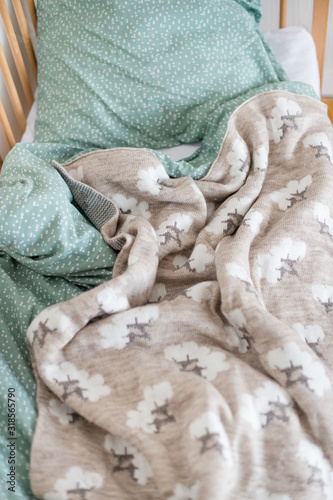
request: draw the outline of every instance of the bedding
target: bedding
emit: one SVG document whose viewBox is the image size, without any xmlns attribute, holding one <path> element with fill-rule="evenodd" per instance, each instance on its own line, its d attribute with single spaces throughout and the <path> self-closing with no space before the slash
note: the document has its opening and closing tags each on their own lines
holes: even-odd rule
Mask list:
<svg viewBox="0 0 333 500">
<path fill-rule="evenodd" d="M 333 285 L 330 278 L 332 234 L 332 130 L 325 108 L 309 85 L 290 81 L 256 28 L 260 20 L 260 1 L 180 2 L 151 2 L 135 2 L 135 16 L 144 21 L 148 6 L 155 8 L 150 27 L 133 26 L 129 2 L 101 2 L 100 11 L 93 2 L 65 2 L 39 1 L 39 90 L 35 142 L 16 145 L 7 157 L 0 175 L 1 231 L 1 332 L 2 442 L 0 498 L 61 500 L 110 498 L 205 499 L 211 498 L 288 500 L 332 498 L 331 310 Z M 151 71 L 167 58 L 162 41 L 174 50 L 189 42 L 184 55 L 192 58 L 191 47 L 197 48 L 214 13 L 213 3 L 221 9 L 205 39 L 208 45 L 221 35 L 234 56 L 221 62 L 220 80 L 211 82 L 225 95 L 213 96 L 210 85 L 211 60 L 205 61 L 198 50 L 202 73 L 198 81 L 184 80 L 189 92 L 181 105 L 172 89 L 174 75 L 166 71 L 165 85 L 176 116 L 184 118 L 182 136 L 162 104 L 164 94 L 143 100 L 149 121 L 136 108 L 138 128 L 130 126 L 133 109 L 114 108 L 118 93 L 101 100 L 104 78 L 111 75 L 105 43 L 113 42 L 112 55 L 126 54 L 140 34 L 144 39 L 135 70 L 148 63 L 147 52 L 155 43 L 165 56 L 152 64 Z M 200 138 L 200 146 L 191 156 L 175 159 L 161 149 Z M 182 40 L 179 21 L 185 21 L 180 9 L 190 7 L 193 25 L 187 26 L 189 39 Z M 100 79 L 89 80 L 82 61 L 90 61 Z M 174 12 L 175 29 L 157 30 L 166 25 L 161 12 L 170 17 Z M 147 83 L 133 77 L 128 80 L 134 85 Z M 159 125 L 150 127 L 162 108 Z M 15 431 L 9 425 L 15 408 Z M 119 19 L 110 31 L 107 21 Z M 200 96 L 191 85 L 199 82 Z M 88 94 L 79 99 L 83 84 Z M 73 81 L 84 78 L 74 90 Z M 14 452 L 13 470 L 8 460 Z"/>
<path fill-rule="evenodd" d="M 94 147 L 125 146 L 163 148 L 202 140 L 206 131 L 207 118 L 216 108 L 252 88 L 285 80 L 286 76 L 258 29 L 261 13 L 261 1 L 209 0 L 195 0 L 164 2 L 153 0 L 142 2 L 124 2 L 120 0 L 104 0 L 99 2 L 97 10 L 95 2 L 83 0 L 44 0 L 37 5 L 38 25 L 38 72 L 39 92 L 35 136 L 36 142 L 59 142 L 81 147 Z"/>
<path fill-rule="evenodd" d="M 17 145 L 8 155 L 0 176 L 0 202 L 1 206 L 0 239 L 0 287 L 1 309 L 0 313 L 1 355 L 0 365 L 1 369 L 1 476 L 0 499 L 32 498 L 29 482 L 29 458 L 31 441 L 36 417 L 35 392 L 36 386 L 24 340 L 28 326 L 34 317 L 47 306 L 70 298 L 111 278 L 116 254 L 102 239 L 100 235 L 83 214 L 71 203 L 72 195 L 68 189 L 61 181 L 49 164 L 50 158 L 58 157 L 64 160 L 73 154 L 73 148 L 43 145 L 41 158 L 38 145 L 30 145 L 30 149 Z M 9 389 L 14 389 L 15 399 L 15 436 L 16 440 L 15 457 L 15 493 L 11 494 L 7 475 L 10 471 L 9 457 L 8 400 Z"/>
<path fill-rule="evenodd" d="M 33 491 L 40 499 L 83 498 L 152 499 L 296 499 L 333 498 L 332 370 L 332 239 L 333 133 L 324 105 L 309 97 L 278 91 L 255 95 L 236 110 L 231 117 L 219 154 L 206 176 L 197 181 L 189 177 L 170 178 L 156 154 L 143 149 L 127 148 L 93 151 L 65 164 L 53 163 L 75 198 L 112 248 L 120 251 L 114 266 L 113 279 L 66 302 L 49 307 L 34 319 L 27 334 L 37 381 L 39 414 L 32 450 L 31 477 Z"/>
<path fill-rule="evenodd" d="M 265 40 L 272 49 L 282 67 L 291 81 L 297 81 L 305 83 L 313 87 L 317 95 L 320 96 L 320 81 L 318 64 L 314 42 L 308 31 L 303 26 L 294 26 L 272 31 L 264 32 L 263 35 Z M 183 144 L 168 148 L 159 148 L 160 151 L 169 155 L 172 159 L 177 161 L 190 156 L 199 148 L 201 141 L 190 144 Z M 37 91 L 35 99 L 27 120 L 26 129 L 21 140 L 23 142 L 33 142 L 37 107 Z M 302 61 L 307 60 L 306 66 Z"/>
<path fill-rule="evenodd" d="M 287 74 L 289 79 L 293 81 L 298 81 L 306 83 L 312 86 L 319 97 L 321 95 L 320 86 L 320 79 L 318 63 L 315 44 L 311 34 L 303 26 L 291 26 L 277 30 L 269 31 L 263 33 L 264 38 L 273 50 L 278 60 Z"/>
</svg>

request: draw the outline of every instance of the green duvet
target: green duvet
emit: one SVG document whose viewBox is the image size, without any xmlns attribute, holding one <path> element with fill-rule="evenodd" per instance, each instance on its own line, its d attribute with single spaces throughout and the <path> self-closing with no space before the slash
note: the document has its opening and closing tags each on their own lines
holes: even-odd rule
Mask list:
<svg viewBox="0 0 333 500">
<path fill-rule="evenodd" d="M 66 300 L 111 278 L 113 265 L 116 257 L 115 252 L 105 244 L 98 232 L 72 203 L 72 196 L 65 184 L 50 164 L 50 158 L 58 157 L 64 159 L 76 152 L 72 149 L 46 145 L 25 147 L 18 144 L 8 156 L 0 176 L 0 304 L 1 360 L 0 364 L 1 424 L 1 476 L 0 499 L 33 498 L 29 484 L 29 454 L 36 416 L 35 398 L 35 384 L 25 340 L 26 330 L 29 324 L 38 313 L 51 304 Z M 10 478 L 14 483 L 15 494 L 11 487 Z M 15 480 L 9 474 L 14 471 Z"/>
</svg>

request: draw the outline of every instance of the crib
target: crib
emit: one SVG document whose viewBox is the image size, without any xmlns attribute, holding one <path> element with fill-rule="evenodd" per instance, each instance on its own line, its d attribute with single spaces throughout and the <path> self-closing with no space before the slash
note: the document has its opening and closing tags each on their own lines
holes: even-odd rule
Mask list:
<svg viewBox="0 0 333 500">
<path fill-rule="evenodd" d="M 313 0 L 312 38 L 305 29 L 287 26 L 287 1 L 279 4 L 279 30 L 262 33 L 259 29 L 262 11 L 260 0 L 119 1 L 46 0 L 34 1 L 12 0 L 14 21 L 4 1 L 0 1 L 0 13 L 17 71 L 12 71 L 0 44 L 0 67 L 11 103 L 0 103 L 0 120 L 7 146 L 0 177 L 0 312 L 2 417 L 1 426 L 3 476 L 0 497 L 9 500 L 100 500 L 108 498 L 116 500 L 329 500 L 333 498 L 333 345 L 332 341 L 333 287 L 333 155 L 332 98 L 321 99 L 329 0 Z M 298 37 L 308 58 L 287 50 Z"/>
<path fill-rule="evenodd" d="M 26 11 L 23 10 L 20 1 L 14 1 L 13 5 L 19 26 L 19 33 L 15 33 L 5 2 L 1 6 L 1 15 L 4 27 L 6 31 L 18 73 L 20 83 L 14 82 L 4 53 L 1 49 L 1 69 L 9 94 L 12 107 L 15 114 L 16 123 L 10 123 L 13 118 L 9 119 L 1 101 L 0 103 L 0 121 L 9 148 L 13 147 L 17 141 L 23 135 L 27 125 L 27 117 L 34 100 L 34 95 L 37 84 L 36 44 L 31 41 L 36 39 L 37 29 L 36 7 L 33 0 L 27 0 Z M 312 36 L 316 47 L 320 80 L 322 82 L 324 64 L 329 4 L 329 0 L 322 1 L 315 0 L 313 6 Z M 287 25 L 287 10 L 288 4 L 287 0 L 281 0 L 279 10 L 279 27 L 284 29 Z M 330 98 L 322 99 L 328 106 L 330 115 L 332 118 L 332 102 Z M 17 90 L 17 85 L 22 86 L 21 92 Z M 23 44 L 17 41 L 22 38 Z M 22 51 L 26 55 L 22 58 Z"/>
</svg>

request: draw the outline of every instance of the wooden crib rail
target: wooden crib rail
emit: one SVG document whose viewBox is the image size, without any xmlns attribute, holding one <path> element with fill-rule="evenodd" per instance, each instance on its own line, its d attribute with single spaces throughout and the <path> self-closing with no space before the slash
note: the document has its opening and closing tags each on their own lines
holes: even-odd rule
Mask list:
<svg viewBox="0 0 333 500">
<path fill-rule="evenodd" d="M 279 27 L 281 28 L 285 28 L 287 25 L 287 5 L 288 1 L 286 0 L 280 0 L 280 12 Z"/>
<path fill-rule="evenodd" d="M 32 35 L 36 36 L 37 23 L 36 20 L 36 12 L 34 0 L 11 0 L 19 29 L 16 34 L 5 0 L 0 0 L 0 15 L 18 75 L 19 81 L 15 83 L 15 78 L 11 71 L 3 49 L 0 42 L 0 69 L 8 92 L 11 105 L 18 127 L 22 134 L 26 127 L 26 117 L 34 101 L 32 86 L 37 86 L 37 63 L 32 41 Z M 0 122 L 9 148 L 12 148 L 16 143 L 14 131 L 15 123 L 11 123 L 10 119 L 5 110 L 4 104 L 0 100 Z M 25 2 L 26 9 L 24 10 L 21 1 Z M 33 82 L 29 77 L 29 73 L 33 75 Z M 19 40 L 24 42 L 21 49 Z M 0 157 L 0 167 L 2 161 Z"/>
<path fill-rule="evenodd" d="M 0 13 L 10 46 L 11 50 L 18 73 L 25 95 L 29 105 L 32 106 L 33 102 L 33 95 L 29 81 L 27 72 L 19 45 L 7 7 L 5 1 L 1 0 L 0 3 Z"/>
<path fill-rule="evenodd" d="M 35 79 L 37 80 L 37 63 L 32 43 L 30 35 L 29 30 L 25 16 L 20 0 L 12 0 L 12 1 L 18 22 L 25 47 L 26 51 Z"/>
<path fill-rule="evenodd" d="M 312 36 L 316 46 L 321 86 L 323 76 L 325 52 L 328 20 L 329 6 L 330 0 L 313 0 L 313 7 L 312 30 Z M 279 25 L 281 29 L 287 26 L 287 14 L 288 0 L 280 0 L 280 20 Z"/>
<path fill-rule="evenodd" d="M 37 21 L 36 10 L 34 0 L 26 0 L 30 15 L 33 26 L 34 27 L 35 35 L 37 35 Z"/>
<path fill-rule="evenodd" d="M 312 26 L 312 36 L 316 45 L 320 76 L 320 80 L 322 84 L 324 65 L 325 51 L 327 30 L 329 7 L 329 0 L 314 0 L 314 4 Z"/>
<path fill-rule="evenodd" d="M 5 54 L 2 47 L 0 42 L 0 66 L 5 83 L 10 97 L 14 112 L 16 116 L 21 132 L 23 133 L 25 129 L 26 123 L 25 117 L 20 98 L 17 91 L 13 78 L 6 59 Z"/>
</svg>

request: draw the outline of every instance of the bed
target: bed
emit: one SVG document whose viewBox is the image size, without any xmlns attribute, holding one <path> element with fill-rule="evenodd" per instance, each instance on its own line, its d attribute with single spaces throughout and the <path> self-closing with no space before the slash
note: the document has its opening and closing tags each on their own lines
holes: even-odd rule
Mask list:
<svg viewBox="0 0 333 500">
<path fill-rule="evenodd" d="M 292 81 L 279 61 L 274 32 L 264 36 L 257 30 L 261 17 L 261 0 L 118 1 L 46 0 L 38 2 L 38 93 L 27 124 L 13 92 L 14 109 L 25 135 L 18 144 L 0 105 L 0 120 L 11 148 L 0 174 L 1 228 L 0 267 L 1 395 L 1 498 L 60 500 L 138 499 L 197 500 L 306 500 L 333 499 L 333 343 L 331 338 L 333 306 L 332 252 L 333 236 L 333 128 L 319 94 L 329 1 L 314 1 L 313 32 L 318 68 L 310 72 L 310 81 Z M 287 28 L 283 35 L 308 37 L 303 31 Z M 286 2 L 281 2 L 281 26 L 285 23 Z M 31 23 L 35 18 L 34 6 L 29 2 Z M 34 68 L 34 57 L 28 40 L 27 49 Z M 34 100 L 31 89 L 26 91 L 32 106 Z"/>
</svg>

